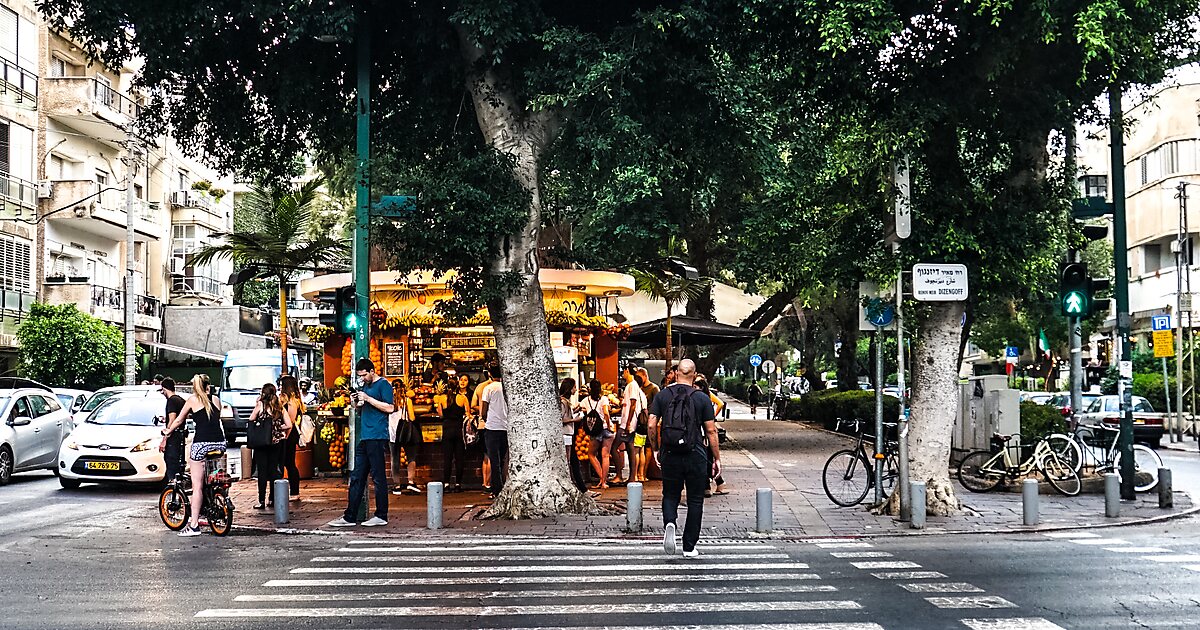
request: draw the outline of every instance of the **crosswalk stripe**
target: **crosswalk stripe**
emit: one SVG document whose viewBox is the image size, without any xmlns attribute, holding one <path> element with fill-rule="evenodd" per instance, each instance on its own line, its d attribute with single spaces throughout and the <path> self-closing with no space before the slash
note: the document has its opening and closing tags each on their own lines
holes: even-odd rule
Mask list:
<svg viewBox="0 0 1200 630">
<path fill-rule="evenodd" d="M 417 553 L 434 552 L 463 552 L 465 557 L 474 557 L 464 552 L 547 551 L 599 551 L 616 554 L 627 553 L 631 554 L 644 553 L 649 546 L 640 544 L 635 546 L 613 545 L 546 544 L 537 546 L 517 545 L 494 545 L 478 547 L 444 546 L 415 547 L 411 546 L 380 546 L 370 547 L 363 545 L 338 548 L 338 552 L 346 553 L 371 552 Z M 757 550 L 774 551 L 776 547 L 760 544 L 705 544 L 701 545 L 704 550 L 741 551 Z M 660 540 L 656 546 L 662 545 Z M 531 557 L 541 557 L 532 554 Z"/>
<path fill-rule="evenodd" d="M 526 548 L 534 550 L 559 543 L 546 543 L 542 538 L 498 537 L 474 536 L 470 539 L 434 538 L 404 538 L 401 543 L 393 543 L 394 539 L 376 537 L 372 538 L 353 539 L 344 542 L 350 545 L 402 544 L 406 546 L 424 546 L 451 545 L 457 547 L 485 547 L 495 544 L 521 544 Z M 632 545 L 654 545 L 661 544 L 661 539 L 639 538 L 617 540 L 600 538 L 571 540 L 573 546 L 587 545 L 608 546 L 619 545 L 625 546 Z"/>
<path fill-rule="evenodd" d="M 838 542 L 820 542 L 815 544 L 816 547 L 824 549 L 845 548 L 872 548 L 874 545 L 868 542 L 854 541 L 840 541 Z"/>
<path fill-rule="evenodd" d="M 1106 545 L 1112 545 L 1116 546 L 1121 545 L 1126 545 L 1130 544 L 1129 542 L 1121 539 L 1111 539 L 1098 538 L 1094 539 L 1069 539 L 1069 542 L 1081 545 L 1095 546 Z"/>
<path fill-rule="evenodd" d="M 916 583 L 899 584 L 901 587 L 910 592 L 917 593 L 967 593 L 984 592 L 984 589 L 978 587 L 966 582 L 920 582 Z"/>
<path fill-rule="evenodd" d="M 863 569 L 898 569 L 921 568 L 920 564 L 909 561 L 863 561 L 849 563 L 856 568 Z"/>
<path fill-rule="evenodd" d="M 1074 531 L 1063 531 L 1061 532 L 1049 532 L 1041 534 L 1045 537 L 1056 539 L 1070 539 L 1093 538 L 1099 538 L 1101 535 L 1090 532 Z"/>
<path fill-rule="evenodd" d="M 1173 554 L 1171 555 L 1157 555 L 1143 556 L 1142 559 L 1146 559 L 1161 563 L 1189 563 L 1200 562 L 1200 554 Z"/>
<path fill-rule="evenodd" d="M 873 576 L 879 579 L 943 579 L 947 577 L 945 574 L 934 571 L 897 571 L 895 572 L 884 572 L 872 573 Z"/>
<path fill-rule="evenodd" d="M 600 561 L 623 560 L 670 560 L 678 557 L 667 555 L 660 550 L 656 553 L 617 555 L 598 554 L 594 555 L 544 555 L 468 556 L 464 555 L 428 556 L 381 555 L 369 556 L 319 556 L 312 558 L 311 562 L 344 562 L 353 563 L 376 562 L 453 562 L 463 564 L 470 562 L 554 561 Z M 757 560 L 786 559 L 790 556 L 785 553 L 760 553 L 756 554 L 714 554 L 707 557 L 725 560 Z"/>
<path fill-rule="evenodd" d="M 729 570 L 796 569 L 806 569 L 810 567 L 807 563 L 790 562 L 768 563 L 723 563 L 681 562 L 677 564 L 586 565 L 467 567 L 403 567 L 383 566 L 339 567 L 304 567 L 292 569 L 291 573 L 424 573 L 450 574 L 550 572 L 575 573 L 650 571 L 706 571 Z M 920 566 L 913 563 L 908 563 L 904 566 Z"/>
<path fill-rule="evenodd" d="M 1156 553 L 1174 553 L 1173 550 L 1159 547 L 1115 547 L 1111 548 L 1106 548 L 1104 550 L 1119 553 L 1143 553 L 1147 554 Z"/>
<path fill-rule="evenodd" d="M 485 617 L 523 615 L 586 615 L 756 612 L 774 612 L 832 610 L 857 610 L 863 608 L 857 602 L 850 600 L 812 600 L 808 601 L 752 601 L 640 603 L 576 604 L 497 606 L 406 606 L 382 607 L 279 608 L 209 609 L 198 612 L 195 617 L 204 618 L 328 617 L 341 617 L 468 616 Z"/>
<path fill-rule="evenodd" d="M 708 585 L 689 587 L 619 588 L 558 590 L 472 591 L 430 591 L 401 593 L 393 591 L 383 592 L 254 594 L 236 596 L 235 601 L 248 602 L 362 601 L 412 599 L 525 599 L 548 598 L 619 597 L 710 595 L 747 595 L 808 592 L 834 592 L 838 589 L 832 585 L 816 584 L 783 584 L 746 586 Z"/>
<path fill-rule="evenodd" d="M 832 557 L 841 559 L 860 558 L 872 558 L 893 557 L 892 553 L 884 551 L 858 551 L 856 552 L 830 552 Z"/>
<path fill-rule="evenodd" d="M 828 623 L 817 622 L 813 623 L 765 624 L 741 624 L 731 625 L 727 624 L 711 625 L 671 625 L 672 630 L 884 630 L 882 626 L 868 622 Z M 576 626 L 574 630 L 662 630 L 663 626 Z M 540 626 L 539 628 L 509 628 L 505 630 L 547 630 Z"/>
<path fill-rule="evenodd" d="M 1196 564 L 1198 565 L 1185 565 L 1185 569 L 1186 568 L 1190 570 L 1200 572 L 1200 564 Z"/>
<path fill-rule="evenodd" d="M 519 576 L 428 577 L 414 578 L 338 578 L 316 579 L 277 579 L 266 582 L 262 586 L 287 588 L 298 587 L 342 588 L 347 587 L 384 587 L 470 585 L 529 584 L 562 584 L 562 576 L 537 576 L 525 575 Z M 621 582 L 629 583 L 766 581 L 803 580 L 820 580 L 820 575 L 813 573 L 743 573 L 739 574 L 719 574 L 707 575 L 699 574 L 663 575 L 659 574 L 631 575 L 621 576 Z"/>
<path fill-rule="evenodd" d="M 990 608 L 1014 608 L 1017 606 L 1006 599 L 996 596 L 964 596 L 962 597 L 930 597 L 924 598 L 938 608 L 947 609 Z"/>
<path fill-rule="evenodd" d="M 962 619 L 961 622 L 971 630 L 1064 630 L 1062 627 L 1043 618 L 1037 617 L 1035 618 L 997 618 L 975 619 Z"/>
</svg>

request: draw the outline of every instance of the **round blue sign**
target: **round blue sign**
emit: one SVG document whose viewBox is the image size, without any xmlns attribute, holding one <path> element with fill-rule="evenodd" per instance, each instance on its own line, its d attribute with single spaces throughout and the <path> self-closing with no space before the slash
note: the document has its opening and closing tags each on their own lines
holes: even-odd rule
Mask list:
<svg viewBox="0 0 1200 630">
<path fill-rule="evenodd" d="M 868 303 L 865 310 L 865 318 L 872 324 L 878 327 L 884 327 L 890 325 L 894 319 L 895 315 L 894 305 L 891 303 L 878 298 L 872 298 Z"/>
<path fill-rule="evenodd" d="M 762 363 L 762 359 L 760 355 L 754 354 L 749 357 L 749 362 L 752 367 L 759 367 Z"/>
</svg>

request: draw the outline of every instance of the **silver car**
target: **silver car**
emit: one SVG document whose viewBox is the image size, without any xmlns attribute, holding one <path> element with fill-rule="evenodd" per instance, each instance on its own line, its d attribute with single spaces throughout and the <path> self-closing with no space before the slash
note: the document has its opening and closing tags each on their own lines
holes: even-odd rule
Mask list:
<svg viewBox="0 0 1200 630">
<path fill-rule="evenodd" d="M 0 485 L 7 484 L 14 473 L 42 469 L 55 471 L 59 449 L 71 427 L 71 417 L 52 390 L 31 388 L 0 389 Z"/>
</svg>

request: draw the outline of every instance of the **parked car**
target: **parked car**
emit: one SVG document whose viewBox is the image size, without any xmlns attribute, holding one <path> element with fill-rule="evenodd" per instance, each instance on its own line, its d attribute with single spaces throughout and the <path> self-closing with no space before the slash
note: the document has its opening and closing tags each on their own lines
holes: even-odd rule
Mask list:
<svg viewBox="0 0 1200 630">
<path fill-rule="evenodd" d="M 1048 404 L 1050 400 L 1055 394 L 1048 392 L 1034 392 L 1022 391 L 1019 396 L 1019 400 L 1022 402 L 1032 402 L 1036 404 Z"/>
<path fill-rule="evenodd" d="M 93 392 L 85 390 L 66 388 L 53 388 L 53 391 L 62 405 L 69 413 L 73 414 L 81 409 L 86 402 L 93 394 Z"/>
<path fill-rule="evenodd" d="M 55 471 L 56 455 L 70 427 L 71 417 L 48 386 L 0 389 L 0 485 L 8 483 L 14 473 L 40 469 Z"/>
<path fill-rule="evenodd" d="M 1059 409 L 1062 414 L 1068 417 L 1072 414 L 1070 393 L 1057 393 L 1046 403 Z M 1081 394 L 1081 413 L 1088 408 L 1093 401 L 1100 397 L 1100 394 L 1085 392 Z"/>
<path fill-rule="evenodd" d="M 58 452 L 57 463 L 62 488 L 76 488 L 83 482 L 161 482 L 165 475 L 164 455 L 158 449 L 165 420 L 165 405 L 162 396 L 122 396 L 116 395 L 99 404 L 68 437 Z"/>
<path fill-rule="evenodd" d="M 1165 427 L 1165 414 L 1155 412 L 1149 402 L 1144 397 L 1132 396 L 1133 412 L 1133 428 L 1134 440 L 1155 447 L 1159 446 Z M 1079 417 L 1081 424 L 1095 424 L 1100 423 L 1113 428 L 1120 427 L 1119 395 L 1102 395 L 1093 400 Z"/>
<path fill-rule="evenodd" d="M 156 385 L 132 385 L 130 386 L 116 386 L 104 388 L 95 392 L 73 416 L 73 422 L 75 426 L 82 424 L 90 414 L 105 402 L 113 398 L 123 397 L 144 398 L 152 398 L 164 405 L 160 387 Z"/>
</svg>

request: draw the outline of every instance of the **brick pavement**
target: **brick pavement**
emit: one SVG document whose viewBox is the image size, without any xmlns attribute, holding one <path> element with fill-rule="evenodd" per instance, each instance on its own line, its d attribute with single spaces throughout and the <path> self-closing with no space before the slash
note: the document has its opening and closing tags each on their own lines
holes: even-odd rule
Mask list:
<svg viewBox="0 0 1200 630">
<path fill-rule="evenodd" d="M 925 532 L 913 530 L 893 517 L 874 515 L 866 507 L 840 508 L 830 502 L 821 488 L 820 473 L 827 455 L 851 442 L 849 438 L 797 423 L 764 420 L 761 408 L 756 421 L 743 404 L 730 400 L 730 419 L 724 423 L 730 438 L 722 450 L 725 475 L 730 494 L 705 500 L 705 535 L 715 537 L 755 537 L 756 488 L 772 488 L 774 501 L 773 537 L 846 536 L 1017 531 L 1126 524 L 1190 512 L 1194 503 L 1186 493 L 1176 492 L 1174 509 L 1158 509 L 1156 494 L 1143 495 L 1137 501 L 1123 504 L 1119 518 L 1105 518 L 1102 495 L 1063 496 L 1042 493 L 1040 526 L 1023 527 L 1020 494 L 1001 492 L 974 494 L 958 488 L 964 510 L 952 517 L 928 516 Z M 479 519 L 488 502 L 479 490 L 444 495 L 443 534 L 468 533 L 564 537 L 603 537 L 635 534 L 626 530 L 625 488 L 610 488 L 597 499 L 608 515 L 569 516 L 523 521 Z M 333 531 L 323 524 L 340 516 L 346 501 L 346 480 L 335 478 L 303 481 L 300 502 L 293 502 L 287 531 Z M 426 496 L 390 496 L 389 525 L 377 529 L 349 528 L 338 532 L 362 535 L 426 535 Z M 252 480 L 235 483 L 231 494 L 238 509 L 237 525 L 274 530 L 273 512 L 249 509 L 256 501 L 256 485 Z M 644 535 L 659 532 L 661 484 L 653 480 L 645 485 Z"/>
</svg>

